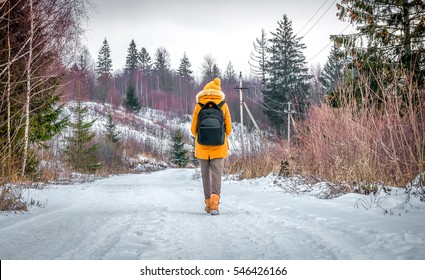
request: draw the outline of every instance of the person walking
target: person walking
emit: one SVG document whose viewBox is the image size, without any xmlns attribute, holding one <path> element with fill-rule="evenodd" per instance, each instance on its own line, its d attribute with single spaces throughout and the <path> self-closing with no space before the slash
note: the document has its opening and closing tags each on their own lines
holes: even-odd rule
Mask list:
<svg viewBox="0 0 425 280">
<path fill-rule="evenodd" d="M 221 82 L 219 78 L 215 78 L 214 80 L 206 84 L 203 90 L 196 95 L 196 103 L 192 118 L 191 131 L 195 138 L 195 156 L 200 162 L 203 187 L 205 199 L 205 211 L 214 215 L 218 215 L 219 211 L 218 207 L 221 193 L 221 180 L 224 164 L 224 158 L 228 156 L 229 147 L 228 144 L 228 136 L 232 133 L 231 117 L 228 105 L 224 102 L 225 95 L 221 90 Z"/>
</svg>

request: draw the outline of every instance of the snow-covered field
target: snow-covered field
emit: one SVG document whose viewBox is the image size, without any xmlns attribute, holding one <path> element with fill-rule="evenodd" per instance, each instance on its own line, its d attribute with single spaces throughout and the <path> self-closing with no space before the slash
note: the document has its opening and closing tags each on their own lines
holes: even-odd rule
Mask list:
<svg viewBox="0 0 425 280">
<path fill-rule="evenodd" d="M 224 181 L 219 216 L 212 216 L 203 212 L 203 194 L 200 180 L 194 178 L 195 169 L 169 169 L 163 171 L 147 174 L 115 176 L 93 182 L 73 185 L 50 185 L 43 189 L 24 190 L 24 194 L 45 204 L 44 208 L 32 207 L 28 213 L 0 213 L 0 259 L 192 259 L 294 259 L 358 259 L 425 259 L 425 203 L 421 202 L 400 206 L 405 199 L 401 190 L 383 198 L 378 204 L 371 203 L 369 211 L 357 204 L 366 203 L 371 198 L 355 194 L 350 194 L 332 199 L 319 199 L 310 195 L 294 195 L 270 184 L 273 178 L 268 177 L 254 180 L 234 181 Z M 395 210 L 383 215 L 383 207 Z"/>
</svg>

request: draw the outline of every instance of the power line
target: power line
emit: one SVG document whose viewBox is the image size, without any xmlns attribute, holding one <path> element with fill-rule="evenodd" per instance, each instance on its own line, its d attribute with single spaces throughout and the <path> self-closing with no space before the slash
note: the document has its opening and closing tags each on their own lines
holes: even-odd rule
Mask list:
<svg viewBox="0 0 425 280">
<path fill-rule="evenodd" d="M 325 0 L 325 1 L 318 9 L 313 15 L 305 24 L 297 33 L 296 36 L 304 29 L 317 14 L 321 9 L 327 2 L 329 0 Z"/>
<path fill-rule="evenodd" d="M 282 116 L 287 114 L 283 112 L 271 107 L 266 103 L 262 102 L 263 100 L 256 92 L 257 90 L 262 93 L 262 91 L 258 89 L 258 86 L 254 85 L 248 85 L 255 88 L 254 93 L 255 96 L 259 99 L 261 103 L 260 103 L 249 96 L 246 95 L 245 98 L 249 99 L 250 101 L 263 109 L 269 111 L 276 113 Z M 283 107 L 286 106 L 287 106 L 288 102 L 281 102 L 271 98 L 265 94 L 263 92 L 263 98 L 265 98 L 273 102 L 274 103 L 279 105 Z M 252 89 L 249 89 L 250 92 L 252 92 Z"/>
<path fill-rule="evenodd" d="M 329 46 L 332 42 L 333 41 L 328 41 L 330 42 L 317 53 L 311 58 L 306 62 L 308 63 L 315 58 Z M 349 23 L 338 35 L 341 35 L 350 25 Z"/>
<path fill-rule="evenodd" d="M 321 16 L 313 25 L 302 37 L 305 37 L 317 24 L 330 9 L 336 1 L 337 0 L 334 0 L 331 4 L 327 9 Z"/>
<path fill-rule="evenodd" d="M 279 105 L 283 106 L 287 104 L 287 102 L 281 102 L 274 99 L 273 99 L 266 94 L 265 94 L 260 90 L 259 90 L 263 95 L 263 99 L 265 98 L 269 100 L 278 105 Z M 257 98 L 261 100 L 261 98 L 259 98 L 257 94 L 254 91 L 254 96 L 255 94 Z M 252 85 L 257 90 L 258 90 L 257 87 L 258 86 Z"/>
<path fill-rule="evenodd" d="M 282 112 L 270 107 L 261 100 L 263 99 L 256 94 L 257 86 L 255 85 L 249 85 L 250 87 L 254 87 L 255 89 L 254 94 L 260 101 L 260 103 L 256 100 L 247 95 L 244 97 L 250 100 L 251 102 L 260 107 L 263 109 L 274 112 L 280 114 L 282 114 Z M 263 94 L 264 97 L 272 101 L 282 105 L 286 105 L 288 103 L 282 103 L 278 101 L 276 101 L 267 96 L 268 95 Z M 253 91 L 251 89 L 247 89 L 251 92 Z M 261 93 L 261 90 L 257 90 L 260 91 Z"/>
</svg>

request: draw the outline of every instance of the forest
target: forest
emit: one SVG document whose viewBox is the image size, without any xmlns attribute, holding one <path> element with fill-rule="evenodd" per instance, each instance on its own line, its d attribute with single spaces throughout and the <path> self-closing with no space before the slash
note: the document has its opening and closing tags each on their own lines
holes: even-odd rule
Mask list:
<svg viewBox="0 0 425 280">
<path fill-rule="evenodd" d="M 239 79 L 243 80 L 245 102 L 262 131 L 261 141 L 257 143 L 256 148 L 232 155 L 226 167 L 227 172 L 242 173 L 244 178 L 264 176 L 271 172 L 284 172 L 346 185 L 350 191 L 354 185 L 370 188 L 378 183 L 402 187 L 418 176 L 423 187 L 425 178 L 425 48 L 425 3 L 421 0 L 343 0 L 337 4 L 339 19 L 356 28 L 354 34 L 333 34 L 330 39 L 332 48 L 324 65 L 308 65 L 303 51 L 306 47 L 293 30 L 292 20 L 285 14 L 279 19 L 275 30 L 264 30 L 253 41 L 251 56 L 245 59 L 250 60 L 251 74 L 241 78 L 229 60 L 226 69 L 219 68 L 213 55 L 205 55 L 201 68 L 201 77 L 195 77 L 189 53 L 183 53 L 178 69 L 171 69 L 170 54 L 166 47 L 160 47 L 151 53 L 133 40 L 128 45 L 125 68 L 113 72 L 110 46 L 106 37 L 97 54 L 90 54 L 87 48 L 81 44 L 82 23 L 88 20 L 91 11 L 88 2 L 80 0 L 7 0 L 0 3 L 0 205 L 5 204 L 15 184 L 31 184 L 35 182 L 47 182 L 51 177 L 43 169 L 41 163 L 48 161 L 62 162 L 65 169 L 74 172 L 105 175 L 132 171 L 124 168 L 126 150 L 143 152 L 146 147 L 130 141 L 122 141 L 116 131 L 117 116 L 114 110 L 123 110 L 130 116 L 152 109 L 176 114 L 183 119 L 190 117 L 194 104 L 194 97 L 206 83 L 219 76 L 234 122 L 240 122 Z M 87 101 L 108 106 L 106 132 L 103 138 L 92 131 L 93 121 L 87 121 Z M 166 131 L 178 149 L 191 145 L 190 135 L 177 131 Z M 52 143 L 63 131 L 68 131 L 65 142 L 58 151 Z M 160 160 L 175 163 L 180 161 L 172 156 L 180 153 L 174 152 L 167 158 L 159 156 Z M 244 125 L 251 130 L 256 130 L 249 118 Z M 186 151 L 183 157 L 190 157 L 190 152 Z"/>
</svg>

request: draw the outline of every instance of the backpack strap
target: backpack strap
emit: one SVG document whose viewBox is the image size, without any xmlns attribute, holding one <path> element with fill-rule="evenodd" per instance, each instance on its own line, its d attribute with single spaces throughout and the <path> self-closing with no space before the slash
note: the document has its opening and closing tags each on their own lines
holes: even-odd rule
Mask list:
<svg viewBox="0 0 425 280">
<path fill-rule="evenodd" d="M 216 106 L 221 109 L 222 107 L 225 103 L 224 99 L 223 101 L 222 101 L 218 104 L 214 103 L 216 102 L 210 101 L 205 104 L 203 104 L 199 102 L 198 103 L 201 107 L 202 108 L 203 108 L 208 105 L 211 104 L 214 106 Z"/>
</svg>

